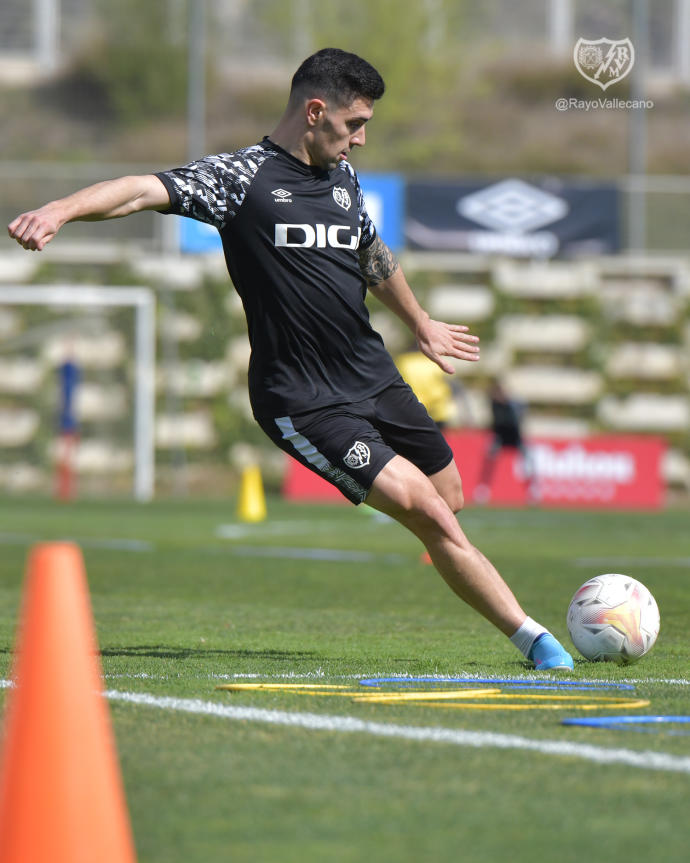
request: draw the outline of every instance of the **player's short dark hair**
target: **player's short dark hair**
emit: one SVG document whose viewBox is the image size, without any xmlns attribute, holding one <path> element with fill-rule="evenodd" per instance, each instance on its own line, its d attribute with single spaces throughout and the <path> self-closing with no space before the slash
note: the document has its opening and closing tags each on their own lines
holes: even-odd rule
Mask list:
<svg viewBox="0 0 690 863">
<path fill-rule="evenodd" d="M 348 105 L 358 98 L 373 100 L 380 99 L 386 87 L 381 76 L 373 66 L 357 55 L 335 48 L 325 48 L 305 59 L 294 74 L 291 86 L 291 96 L 321 96 L 340 105 Z"/>
</svg>

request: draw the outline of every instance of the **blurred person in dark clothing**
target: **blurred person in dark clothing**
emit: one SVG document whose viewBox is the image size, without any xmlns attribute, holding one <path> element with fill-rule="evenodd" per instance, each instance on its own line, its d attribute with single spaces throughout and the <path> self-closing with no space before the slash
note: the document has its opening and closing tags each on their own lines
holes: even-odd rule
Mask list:
<svg viewBox="0 0 690 863">
<path fill-rule="evenodd" d="M 492 437 L 487 447 L 481 468 L 478 483 L 474 491 L 473 500 L 478 503 L 487 503 L 491 497 L 491 484 L 497 459 L 503 448 L 518 451 L 522 458 L 522 472 L 527 488 L 528 499 L 532 502 L 538 499 L 538 490 L 536 484 L 536 477 L 532 458 L 523 436 L 522 425 L 526 405 L 510 396 L 500 381 L 493 381 L 489 391 L 491 415 L 491 425 Z"/>
</svg>

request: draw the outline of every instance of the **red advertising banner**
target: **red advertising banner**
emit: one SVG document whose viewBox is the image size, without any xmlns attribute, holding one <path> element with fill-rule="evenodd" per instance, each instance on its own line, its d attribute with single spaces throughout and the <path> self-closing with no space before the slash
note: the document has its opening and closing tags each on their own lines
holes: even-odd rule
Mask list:
<svg viewBox="0 0 690 863">
<path fill-rule="evenodd" d="M 446 435 L 462 477 L 466 503 L 471 506 L 476 496 L 488 504 L 520 506 L 530 503 L 553 507 L 598 508 L 604 507 L 654 509 L 664 504 L 664 486 L 661 474 L 661 461 L 666 448 L 665 440 L 656 437 L 603 435 L 582 439 L 557 439 L 537 438 L 529 441 L 527 462 L 515 449 L 501 449 L 492 464 L 485 462 L 492 436 L 486 431 L 448 431 Z M 343 496 L 323 479 L 290 458 L 283 485 L 284 496 L 289 500 L 345 502 Z"/>
</svg>

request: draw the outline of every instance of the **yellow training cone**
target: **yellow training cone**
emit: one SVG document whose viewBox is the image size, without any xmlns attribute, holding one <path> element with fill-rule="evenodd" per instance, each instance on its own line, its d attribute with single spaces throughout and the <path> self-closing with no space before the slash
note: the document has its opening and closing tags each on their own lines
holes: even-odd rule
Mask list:
<svg viewBox="0 0 690 863">
<path fill-rule="evenodd" d="M 264 520 L 267 515 L 263 484 L 259 465 L 250 465 L 243 469 L 240 486 L 237 513 L 238 518 L 244 522 L 258 522 Z"/>
</svg>

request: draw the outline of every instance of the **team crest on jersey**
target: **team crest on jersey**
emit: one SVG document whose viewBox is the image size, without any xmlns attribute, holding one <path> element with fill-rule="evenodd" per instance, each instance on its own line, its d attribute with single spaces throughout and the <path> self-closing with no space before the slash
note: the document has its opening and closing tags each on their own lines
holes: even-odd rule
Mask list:
<svg viewBox="0 0 690 863">
<path fill-rule="evenodd" d="M 335 202 L 341 207 L 346 210 L 349 210 L 351 206 L 351 199 L 347 189 L 336 185 L 333 189 L 333 197 Z"/>
<path fill-rule="evenodd" d="M 347 466 L 353 469 L 358 469 L 370 464 L 370 451 L 367 445 L 357 440 L 344 457 L 344 461 Z"/>
</svg>

